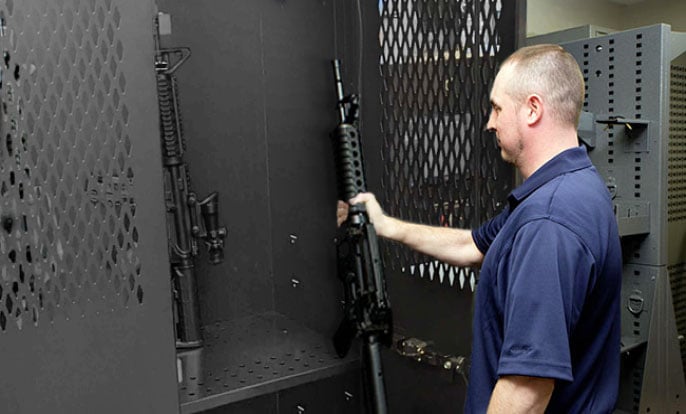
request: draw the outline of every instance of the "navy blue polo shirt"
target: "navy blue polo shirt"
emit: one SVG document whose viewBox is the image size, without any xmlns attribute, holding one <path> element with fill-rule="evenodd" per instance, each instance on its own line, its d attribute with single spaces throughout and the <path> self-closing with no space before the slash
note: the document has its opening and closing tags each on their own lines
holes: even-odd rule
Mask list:
<svg viewBox="0 0 686 414">
<path fill-rule="evenodd" d="M 555 386 L 547 411 L 551 413 L 611 413 L 615 405 L 619 381 L 620 335 L 621 248 L 611 200 L 605 184 L 591 163 L 583 146 L 564 151 L 541 167 L 509 195 L 508 204 L 502 213 L 471 232 L 476 245 L 485 255 L 476 292 L 473 326 L 473 340 L 470 379 L 465 412 L 470 413 L 485 413 L 497 379 L 501 376 L 514 375 L 554 378 Z"/>
</svg>

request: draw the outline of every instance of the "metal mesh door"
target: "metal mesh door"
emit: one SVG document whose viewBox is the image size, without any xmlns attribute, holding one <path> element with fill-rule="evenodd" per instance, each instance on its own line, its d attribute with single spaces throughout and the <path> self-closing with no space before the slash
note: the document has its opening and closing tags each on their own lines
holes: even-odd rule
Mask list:
<svg viewBox="0 0 686 414">
<path fill-rule="evenodd" d="M 161 164 L 149 160 L 160 159 L 152 66 L 152 3 L 108 0 L 7 1 L 0 3 L 0 47 L 2 51 L 0 94 L 2 101 L 0 131 L 0 339 L 3 376 L 0 405 L 14 412 L 102 412 L 110 410 L 141 412 L 160 408 L 175 409 L 173 349 L 169 308 L 169 291 L 164 244 Z M 133 391 L 127 398 L 120 398 L 120 392 Z M 44 392 L 28 398 L 37 388 Z M 161 398 L 164 387 L 169 394 Z"/>
<path fill-rule="evenodd" d="M 387 207 L 392 214 L 411 221 L 434 225 L 470 228 L 499 211 L 513 182 L 512 169 L 501 161 L 494 137 L 484 131 L 489 109 L 489 90 L 504 43 L 501 31 L 512 27 L 501 22 L 504 3 L 500 0 L 479 1 L 475 0 L 448 1 L 444 0 L 396 0 L 383 2 L 381 10 L 381 73 L 383 85 L 381 94 L 384 164 L 382 184 Z M 475 275 L 472 269 L 457 269 L 397 246 L 388 246 L 386 254 L 394 259 L 385 261 L 393 270 L 428 278 L 474 290 Z"/>
<path fill-rule="evenodd" d="M 409 221 L 438 226 L 472 228 L 499 212 L 514 182 L 514 168 L 501 160 L 494 135 L 484 132 L 490 107 L 490 87 L 496 74 L 498 63 L 513 51 L 523 23 L 523 2 L 495 0 L 388 0 L 380 3 L 379 36 L 380 112 L 381 137 L 379 171 L 372 170 L 373 183 L 380 186 L 383 205 L 390 215 Z M 382 245 L 391 303 L 393 307 L 395 332 L 400 336 L 414 337 L 431 342 L 438 352 L 448 355 L 469 355 L 471 339 L 471 310 L 477 275 L 473 269 L 452 267 L 392 242 Z M 464 405 L 466 386 L 461 380 L 448 381 L 435 366 L 412 364 L 389 356 L 385 365 L 391 411 L 448 412 Z M 412 382 L 401 380 L 409 377 L 422 379 Z"/>
</svg>

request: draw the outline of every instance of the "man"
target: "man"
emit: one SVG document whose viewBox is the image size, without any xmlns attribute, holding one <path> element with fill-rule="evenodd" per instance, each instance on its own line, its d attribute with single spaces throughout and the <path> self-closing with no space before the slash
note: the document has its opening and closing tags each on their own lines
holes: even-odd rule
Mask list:
<svg viewBox="0 0 686 414">
<path fill-rule="evenodd" d="M 475 301 L 470 379 L 465 410 L 469 413 L 611 413 L 616 402 L 619 379 L 621 260 L 620 242 L 611 202 L 606 186 L 578 141 L 576 129 L 584 95 L 583 77 L 573 57 L 557 45 L 539 45 L 519 49 L 503 63 L 491 90 L 492 109 L 486 129 L 495 133 L 502 158 L 516 167 L 525 181 L 508 196 L 508 204 L 502 213 L 473 231 L 408 223 L 385 215 L 372 193 L 364 193 L 350 200 L 351 204 L 364 203 L 378 234 L 457 266 L 482 266 Z M 347 204 L 339 202 L 339 224 L 347 215 Z"/>
</svg>

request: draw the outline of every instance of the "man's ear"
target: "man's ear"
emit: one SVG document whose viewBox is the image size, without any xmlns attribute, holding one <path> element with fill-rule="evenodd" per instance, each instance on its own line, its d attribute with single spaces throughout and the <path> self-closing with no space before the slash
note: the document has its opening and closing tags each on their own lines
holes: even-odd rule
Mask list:
<svg viewBox="0 0 686 414">
<path fill-rule="evenodd" d="M 525 102 L 526 116 L 526 121 L 529 126 L 532 126 L 538 123 L 542 118 L 544 110 L 543 102 L 540 96 L 536 94 L 532 94 L 527 97 Z"/>
</svg>

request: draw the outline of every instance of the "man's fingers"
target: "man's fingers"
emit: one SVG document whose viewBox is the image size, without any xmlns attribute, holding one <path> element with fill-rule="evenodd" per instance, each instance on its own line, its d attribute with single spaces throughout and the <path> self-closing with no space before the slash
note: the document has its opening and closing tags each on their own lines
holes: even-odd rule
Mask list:
<svg viewBox="0 0 686 414">
<path fill-rule="evenodd" d="M 360 193 L 354 197 L 350 200 L 349 201 L 350 204 L 355 204 L 364 203 L 373 199 L 375 199 L 374 198 L 373 194 L 369 193 Z"/>
<path fill-rule="evenodd" d="M 340 227 L 343 222 L 347 219 L 349 208 L 347 203 L 343 201 L 339 200 L 337 204 L 337 209 L 336 213 L 337 219 L 337 226 Z"/>
</svg>

